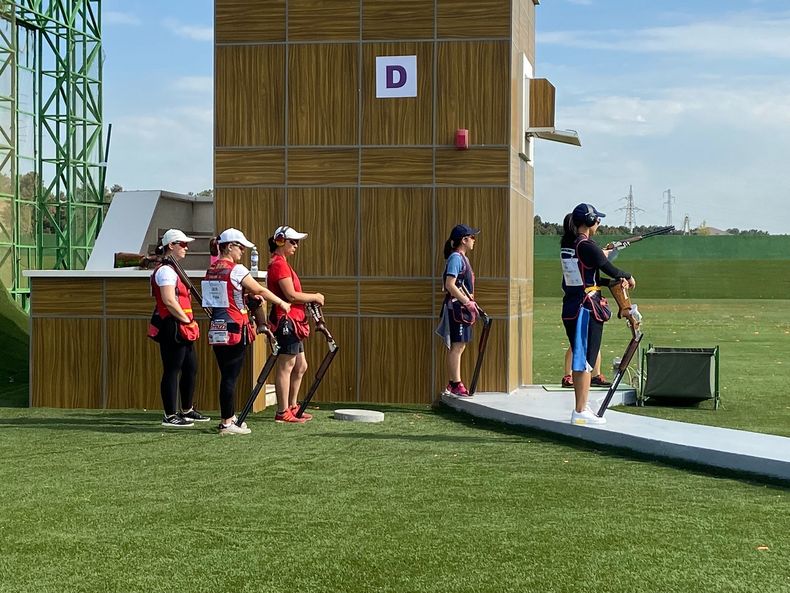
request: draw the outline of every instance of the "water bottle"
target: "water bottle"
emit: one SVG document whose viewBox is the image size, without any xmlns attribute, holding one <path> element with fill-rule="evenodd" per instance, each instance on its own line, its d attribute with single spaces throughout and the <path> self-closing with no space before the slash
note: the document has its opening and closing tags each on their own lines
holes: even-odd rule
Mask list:
<svg viewBox="0 0 790 593">
<path fill-rule="evenodd" d="M 257 273 L 259 270 L 259 255 L 256 247 L 254 245 L 251 251 L 251 267 L 250 271 L 253 273 Z"/>
</svg>

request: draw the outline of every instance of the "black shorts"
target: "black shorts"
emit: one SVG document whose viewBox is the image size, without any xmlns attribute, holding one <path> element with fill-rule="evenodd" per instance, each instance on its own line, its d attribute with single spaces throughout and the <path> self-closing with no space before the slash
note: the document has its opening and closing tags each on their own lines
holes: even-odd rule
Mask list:
<svg viewBox="0 0 790 593">
<path fill-rule="evenodd" d="M 585 371 L 592 371 L 595 365 L 602 341 L 603 322 L 596 320 L 589 310 L 582 307 L 577 318 L 563 321 L 573 354 L 571 366 L 572 370 L 578 372 Z"/>
<path fill-rule="evenodd" d="M 295 332 L 293 324 L 289 319 L 280 324 L 274 334 L 278 344 L 280 354 L 293 355 L 297 355 L 304 352 L 304 346 L 302 341 L 298 337 Z"/>
<path fill-rule="evenodd" d="M 449 318 L 450 338 L 451 343 L 467 343 L 472 341 L 472 326 L 463 324 L 456 322 L 452 319 L 452 314 Z"/>
</svg>

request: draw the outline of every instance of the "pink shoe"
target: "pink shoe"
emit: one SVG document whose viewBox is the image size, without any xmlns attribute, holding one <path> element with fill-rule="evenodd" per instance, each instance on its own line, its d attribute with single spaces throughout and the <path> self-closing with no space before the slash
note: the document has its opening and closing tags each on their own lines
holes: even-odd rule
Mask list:
<svg viewBox="0 0 790 593">
<path fill-rule="evenodd" d="M 452 386 L 449 382 L 445 390 L 450 394 L 459 397 L 471 397 L 467 389 L 463 383 L 460 381 L 456 387 L 452 387 Z"/>
</svg>

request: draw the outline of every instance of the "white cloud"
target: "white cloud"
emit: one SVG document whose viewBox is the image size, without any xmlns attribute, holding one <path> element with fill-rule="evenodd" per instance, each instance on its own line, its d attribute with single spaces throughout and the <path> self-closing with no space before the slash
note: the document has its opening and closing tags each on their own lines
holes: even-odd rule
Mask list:
<svg viewBox="0 0 790 593">
<path fill-rule="evenodd" d="M 118 183 L 126 189 L 163 189 L 185 193 L 191 191 L 196 192 L 212 186 L 212 148 L 213 113 L 210 105 L 194 105 L 172 108 L 165 107 L 149 112 L 124 115 L 114 120 L 112 143 L 107 181 L 111 184 Z"/>
<path fill-rule="evenodd" d="M 670 26 L 629 30 L 615 29 L 592 31 L 556 31 L 537 34 L 537 45 L 559 45 L 578 48 L 634 52 L 689 54 L 723 58 L 746 59 L 759 57 L 785 59 L 790 57 L 790 14 L 766 16 L 758 14 L 745 13 L 714 20 Z"/>
<path fill-rule="evenodd" d="M 184 24 L 174 19 L 168 19 L 164 21 L 165 28 L 166 27 L 181 37 L 197 41 L 213 42 L 213 27 L 200 26 Z"/>
<path fill-rule="evenodd" d="M 106 11 L 102 13 L 102 20 L 104 25 L 140 25 L 141 21 L 137 16 L 132 14 L 118 11 Z"/>
<path fill-rule="evenodd" d="M 171 83 L 171 85 L 174 90 L 189 93 L 213 93 L 213 77 L 209 76 L 186 76 L 178 78 Z"/>
</svg>

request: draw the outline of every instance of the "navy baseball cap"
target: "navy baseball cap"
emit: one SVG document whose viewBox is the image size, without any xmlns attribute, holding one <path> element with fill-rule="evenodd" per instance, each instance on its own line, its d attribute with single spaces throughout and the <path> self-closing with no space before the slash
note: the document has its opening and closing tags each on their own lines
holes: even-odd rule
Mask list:
<svg viewBox="0 0 790 593">
<path fill-rule="evenodd" d="M 459 240 L 466 236 L 471 236 L 479 234 L 480 230 L 476 229 L 464 224 L 457 224 L 452 230 L 450 236 L 450 240 Z"/>
<path fill-rule="evenodd" d="M 575 222 L 588 223 L 596 218 L 603 218 L 607 215 L 599 211 L 591 204 L 581 203 L 575 207 L 572 213 L 572 218 Z"/>
</svg>

